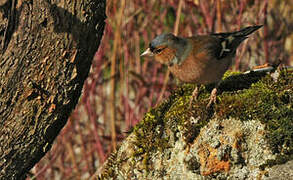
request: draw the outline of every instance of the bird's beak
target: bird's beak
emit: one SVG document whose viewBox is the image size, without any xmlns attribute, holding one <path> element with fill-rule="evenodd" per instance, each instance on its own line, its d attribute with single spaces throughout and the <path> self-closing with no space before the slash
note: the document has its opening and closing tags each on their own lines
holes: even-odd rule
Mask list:
<svg viewBox="0 0 293 180">
<path fill-rule="evenodd" d="M 148 48 L 139 56 L 143 57 L 141 56 L 153 56 L 154 55 L 153 52 L 151 52 L 150 48 Z"/>
</svg>

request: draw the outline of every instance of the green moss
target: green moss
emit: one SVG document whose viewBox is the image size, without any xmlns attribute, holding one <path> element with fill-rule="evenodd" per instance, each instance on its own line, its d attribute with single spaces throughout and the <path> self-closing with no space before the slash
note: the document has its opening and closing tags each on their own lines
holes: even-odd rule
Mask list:
<svg viewBox="0 0 293 180">
<path fill-rule="evenodd" d="M 181 126 L 179 125 L 183 125 L 183 123 L 188 117 L 188 107 L 187 109 L 189 103 L 192 86 L 193 85 L 186 85 L 182 88 L 184 92 L 185 93 L 181 96 L 179 96 L 174 99 L 174 103 L 172 104 L 170 108 L 166 113 L 164 119 L 165 121 L 170 120 L 176 121 L 175 122 L 175 124 Z M 172 130 L 175 130 L 176 127 L 172 127 Z"/>
<path fill-rule="evenodd" d="M 96 178 L 100 180 L 109 179 L 110 177 L 116 179 L 117 177 L 116 173 L 115 175 L 113 168 L 120 162 L 117 162 L 116 157 L 117 159 L 117 152 L 112 152 L 109 156 L 107 160 L 107 162 L 103 168 L 104 168 L 104 169 L 103 173 L 99 176 Z"/>
<path fill-rule="evenodd" d="M 233 76 L 241 75 L 243 73 L 236 71 L 237 72 L 233 71 L 226 71 L 224 75 L 223 76 L 222 80 L 226 80 L 228 77 Z"/>
<path fill-rule="evenodd" d="M 184 136 L 186 136 L 188 140 L 195 138 L 194 134 L 196 134 L 195 131 L 199 132 L 200 127 L 194 128 L 192 127 L 199 126 L 199 124 L 194 124 L 194 126 L 188 125 L 190 117 L 192 116 L 188 107 L 189 102 L 192 92 L 196 85 L 188 84 L 184 85 L 171 94 L 169 98 L 157 107 L 153 109 L 146 113 L 142 121 L 135 126 L 133 130 L 137 139 L 134 143 L 136 147 L 133 156 L 138 156 L 143 157 L 142 162 L 145 169 L 148 169 L 151 165 L 149 161 L 150 154 L 158 150 L 161 151 L 172 146 L 169 139 L 170 137 L 170 133 L 174 133 L 178 131 L 182 131 Z M 168 133 L 166 134 L 163 137 L 163 133 Z"/>
<path fill-rule="evenodd" d="M 188 108 L 192 92 L 196 86 L 193 84 L 184 84 L 183 86 L 178 88 L 175 92 L 173 92 L 169 98 L 157 107 L 153 109 L 146 113 L 142 121 L 134 127 L 133 131 L 136 136 L 136 142 L 134 143 L 136 146 L 136 150 L 133 155 L 136 156 L 141 156 L 142 154 L 143 159 L 142 161 L 144 165 L 147 165 L 149 154 L 158 150 L 161 151 L 172 146 L 169 143 L 170 133 L 175 133 L 179 131 L 182 133 L 187 142 L 191 142 L 198 134 L 200 130 L 207 122 L 203 115 L 207 114 L 204 102 L 198 103 L 191 108 Z M 198 123 L 191 123 L 190 118 L 198 115 Z M 164 132 L 168 134 L 163 137 Z M 204 87 L 202 90 L 205 91 Z"/>
<path fill-rule="evenodd" d="M 135 156 L 142 155 L 143 159 L 143 165 L 147 165 L 149 154 L 157 150 L 164 150 L 164 149 L 169 147 L 168 140 L 167 138 L 163 138 L 162 135 L 164 128 L 165 125 L 163 119 L 165 114 L 173 103 L 174 99 L 179 95 L 175 93 L 175 94 L 171 95 L 169 99 L 161 104 L 157 107 L 153 109 L 152 109 L 147 113 L 145 115 L 142 121 L 135 126 L 133 130 L 133 134 L 134 133 L 136 137 L 136 141 L 134 143 L 136 147 L 136 150 L 133 155 Z"/>
<path fill-rule="evenodd" d="M 218 101 L 214 108 L 207 110 L 206 108 L 212 87 L 201 87 L 199 99 L 194 102 L 189 109 L 189 102 L 195 85 L 191 84 L 186 84 L 178 88 L 169 98 L 156 108 L 152 109 L 147 113 L 142 121 L 138 125 L 134 127 L 134 132 L 136 136 L 136 151 L 133 155 L 143 157 L 142 161 L 146 169 L 150 166 L 149 161 L 150 154 L 158 150 L 161 151 L 172 146 L 170 143 L 170 133 L 180 132 L 187 143 L 192 142 L 198 135 L 201 128 L 205 126 L 213 115 L 223 119 L 228 118 L 238 118 L 243 121 L 252 120 L 258 120 L 265 124 L 267 128 L 267 138 L 274 152 L 280 152 L 289 157 L 293 151 L 293 112 L 292 108 L 293 94 L 293 77 L 292 73 L 286 73 L 284 70 L 280 75 L 278 81 L 274 82 L 272 78 L 264 73 L 255 73 L 243 74 L 227 72 L 219 88 L 221 93 L 218 96 Z M 166 133 L 164 137 L 162 133 Z"/>
<path fill-rule="evenodd" d="M 266 125 L 267 132 L 266 136 L 271 147 L 274 153 L 281 153 L 286 156 L 292 155 L 293 151 L 293 111 L 292 107 L 293 97 L 293 74 L 282 70 L 279 79 L 275 82 L 268 74 L 259 81 L 251 85 L 251 88 L 231 93 L 224 92 L 221 96 L 220 101 L 215 108 L 216 114 L 222 119 L 231 117 L 238 118 L 244 121 L 251 120 L 258 120 Z"/>
</svg>

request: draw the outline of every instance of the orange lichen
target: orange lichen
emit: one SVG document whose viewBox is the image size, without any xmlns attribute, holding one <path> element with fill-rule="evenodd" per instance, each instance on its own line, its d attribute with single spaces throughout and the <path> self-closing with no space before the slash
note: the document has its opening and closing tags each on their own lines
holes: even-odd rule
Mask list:
<svg viewBox="0 0 293 180">
<path fill-rule="evenodd" d="M 199 152 L 200 161 L 201 167 L 201 173 L 203 176 L 207 176 L 214 173 L 219 172 L 228 172 L 230 169 L 230 163 L 228 154 L 225 154 L 223 158 L 221 160 L 217 158 L 218 150 L 219 149 L 212 148 L 212 147 L 208 145 L 204 145 Z"/>
</svg>

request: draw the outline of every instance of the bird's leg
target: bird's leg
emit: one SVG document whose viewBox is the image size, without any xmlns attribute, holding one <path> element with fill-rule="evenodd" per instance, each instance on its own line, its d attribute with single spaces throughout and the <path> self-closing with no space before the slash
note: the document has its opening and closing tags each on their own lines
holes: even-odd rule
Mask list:
<svg viewBox="0 0 293 180">
<path fill-rule="evenodd" d="M 217 89 L 219 87 L 220 83 L 220 82 L 216 84 L 215 89 L 214 87 L 210 95 L 209 102 L 206 107 L 208 109 L 212 104 L 216 103 Z"/>
<path fill-rule="evenodd" d="M 206 108 L 209 108 L 212 104 L 216 102 L 217 90 L 216 86 L 212 91 L 209 99 L 209 103 L 207 104 Z"/>
<path fill-rule="evenodd" d="M 201 86 L 197 85 L 196 86 L 192 94 L 192 97 L 190 98 L 189 107 L 191 107 L 193 100 L 197 100 L 199 93 L 199 87 Z"/>
</svg>

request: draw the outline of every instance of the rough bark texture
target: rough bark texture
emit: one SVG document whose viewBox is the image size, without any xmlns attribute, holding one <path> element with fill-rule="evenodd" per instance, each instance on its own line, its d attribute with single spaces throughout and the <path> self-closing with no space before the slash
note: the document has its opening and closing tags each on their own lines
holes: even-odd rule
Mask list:
<svg viewBox="0 0 293 180">
<path fill-rule="evenodd" d="M 77 103 L 85 80 L 88 74 L 93 57 L 99 45 L 103 34 L 105 16 L 105 0 L 66 0 L 62 1 L 52 0 L 5 0 L 0 2 L 0 179 L 24 179 L 27 173 L 45 154 L 51 147 L 53 141 L 67 121 L 69 115 Z"/>
<path fill-rule="evenodd" d="M 201 89 L 199 98 L 189 109 L 188 106 L 192 91 L 194 87 L 186 85 L 173 92 L 169 98 L 157 107 L 149 111 L 141 122 L 135 126 L 133 132 L 127 137 L 118 150 L 110 156 L 100 173 L 99 179 L 220 179 L 293 179 L 292 161 L 293 157 L 293 73 L 286 70 L 268 75 L 264 72 L 256 73 L 257 72 L 235 75 L 226 77 L 220 87 L 222 93 L 218 97 L 218 102 L 210 109 L 206 109 L 209 95 L 205 90 Z"/>
</svg>

